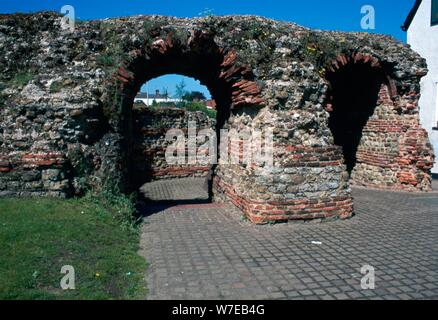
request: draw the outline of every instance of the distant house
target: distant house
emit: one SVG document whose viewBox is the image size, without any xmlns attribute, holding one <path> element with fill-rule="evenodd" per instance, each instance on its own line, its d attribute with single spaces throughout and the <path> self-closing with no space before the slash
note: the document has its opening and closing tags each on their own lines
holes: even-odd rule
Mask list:
<svg viewBox="0 0 438 320">
<path fill-rule="evenodd" d="M 209 99 L 211 100 L 206 100 L 205 103 L 207 108 L 210 109 L 216 110 L 216 104 L 215 100 L 213 100 Z"/>
<path fill-rule="evenodd" d="M 438 0 L 417 0 L 409 14 L 402 28 L 407 34 L 407 41 L 411 46 L 413 50 L 417 51 L 420 55 L 426 59 L 429 72 L 421 81 L 421 97 L 419 102 L 420 110 L 420 120 L 422 125 L 428 132 L 436 154 L 438 155 Z M 438 174 L 438 164 L 436 164 L 432 170 L 433 174 Z"/>
<path fill-rule="evenodd" d="M 149 106 L 155 103 L 166 103 L 173 102 L 175 103 L 180 101 L 179 99 L 171 98 L 166 94 L 161 94 L 159 90 L 155 90 L 155 94 L 147 93 L 142 92 L 138 94 L 137 95 L 134 99 L 134 103 L 138 103 L 139 102 L 143 103 L 148 106 Z"/>
</svg>

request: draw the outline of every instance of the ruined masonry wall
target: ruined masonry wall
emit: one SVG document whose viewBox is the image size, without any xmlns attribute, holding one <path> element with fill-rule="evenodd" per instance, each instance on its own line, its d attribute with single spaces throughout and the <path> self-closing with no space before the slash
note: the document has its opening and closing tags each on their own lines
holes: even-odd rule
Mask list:
<svg viewBox="0 0 438 320">
<path fill-rule="evenodd" d="M 209 173 L 211 166 L 207 164 L 198 163 L 194 165 L 184 164 L 179 164 L 171 165 L 167 163 L 165 156 L 166 147 L 174 143 L 166 140 L 166 133 L 171 129 L 180 129 L 184 134 L 185 139 L 188 140 L 188 129 L 189 121 L 196 125 L 196 134 L 198 135 L 201 130 L 209 129 L 214 132 L 216 121 L 207 117 L 206 113 L 189 111 L 183 109 L 173 108 L 165 108 L 143 107 L 134 109 L 134 147 L 132 161 L 132 171 L 138 185 L 146 182 L 155 180 L 188 177 L 207 177 Z M 198 155 L 208 155 L 208 149 L 204 148 L 205 141 L 199 137 L 196 142 L 196 151 Z M 182 151 L 187 157 L 188 151 L 185 147 Z"/>
<path fill-rule="evenodd" d="M 415 191 L 420 190 L 427 191 L 431 190 L 430 181 L 430 170 L 433 164 L 433 155 L 426 131 L 420 126 L 418 114 L 399 114 L 398 109 L 400 102 L 404 102 L 412 111 L 418 104 L 419 94 L 411 93 L 403 97 L 397 102 L 391 101 L 387 85 L 382 85 L 377 106 L 373 116 L 368 121 L 363 131 L 363 135 L 357 153 L 358 161 L 352 175 L 352 183 L 359 186 L 386 189 L 409 191 Z"/>
<path fill-rule="evenodd" d="M 162 135 L 149 125 L 135 126 L 136 111 L 131 109 L 133 98 L 145 81 L 169 73 L 179 73 L 197 78 L 208 87 L 218 105 L 218 122 L 221 127 L 241 133 L 269 128 L 273 132 L 274 154 L 273 165 L 240 164 L 216 166 L 214 177 L 214 196 L 217 201 L 232 201 L 254 224 L 278 221 L 349 218 L 354 214 L 350 185 L 409 191 L 427 191 L 431 189 L 430 169 L 433 165 L 434 157 L 426 132 L 419 126 L 418 105 L 421 78 L 428 73 L 425 60 L 407 46 L 388 36 L 374 34 L 315 31 L 290 23 L 276 21 L 254 16 L 232 16 L 185 19 L 157 16 L 140 16 L 79 22 L 73 32 L 60 28 L 61 17 L 55 13 L 45 12 L 34 14 L 0 15 L 0 196 L 65 196 L 80 195 L 89 189 L 99 192 L 106 186 L 116 186 L 125 192 L 134 191 L 136 169 L 133 163 L 133 140 L 137 137 L 140 151 L 149 150 L 157 160 L 162 154 L 156 149 L 154 134 L 158 142 Z M 349 180 L 340 146 L 336 146 L 328 124 L 330 113 L 327 107 L 329 84 L 326 77 L 328 71 L 335 71 L 350 59 L 381 67 L 387 80 L 381 90 L 378 106 L 365 127 L 357 154 L 358 162 Z M 178 175 L 182 172 L 168 170 L 155 159 L 151 165 L 154 178 Z M 236 146 L 229 151 L 238 155 L 241 149 Z M 171 115 L 161 115 L 164 122 Z"/>
</svg>

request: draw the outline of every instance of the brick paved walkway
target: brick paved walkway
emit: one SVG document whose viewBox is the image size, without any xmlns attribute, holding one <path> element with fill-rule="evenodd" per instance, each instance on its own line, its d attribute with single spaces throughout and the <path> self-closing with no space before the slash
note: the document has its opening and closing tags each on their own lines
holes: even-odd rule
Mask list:
<svg viewBox="0 0 438 320">
<path fill-rule="evenodd" d="M 232 208 L 215 204 L 187 204 L 167 206 L 150 211 L 155 213 L 146 217 L 141 242 L 141 251 L 150 264 L 147 274 L 148 299 L 423 299 L 438 298 L 438 193 L 412 194 L 355 189 L 354 193 L 357 216 L 349 220 L 324 223 L 290 224 L 255 226 L 241 219 L 239 213 Z M 374 266 L 376 275 L 375 290 L 361 290 L 360 285 L 360 268 L 366 264 Z M 148 189 L 156 200 L 166 184 L 172 189 L 179 183 L 172 181 L 165 183 L 161 182 Z M 199 183 L 192 180 L 197 186 L 187 186 L 184 190 L 199 190 Z M 189 191 L 185 198 L 194 197 Z M 163 198 L 169 198 L 165 190 Z"/>
<path fill-rule="evenodd" d="M 206 178 L 180 178 L 182 179 L 160 180 L 148 183 L 147 183 L 140 188 L 141 192 L 146 199 L 162 203 L 171 201 L 184 202 L 201 202 L 208 199 L 208 188 Z"/>
</svg>

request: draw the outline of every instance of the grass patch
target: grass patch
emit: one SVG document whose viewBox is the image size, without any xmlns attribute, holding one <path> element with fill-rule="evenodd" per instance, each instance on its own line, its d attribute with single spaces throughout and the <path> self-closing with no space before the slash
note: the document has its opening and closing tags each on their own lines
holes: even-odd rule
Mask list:
<svg viewBox="0 0 438 320">
<path fill-rule="evenodd" d="M 9 198 L 0 200 L 0 299 L 133 299 L 146 297 L 143 279 L 146 263 L 138 254 L 139 232 L 130 222 L 121 223 L 122 216 L 129 205 L 121 203 L 125 208 L 119 208 L 113 204 L 122 201 L 115 199 L 102 203 L 101 199 L 94 198 L 90 195 L 82 199 L 21 199 Z M 76 289 L 63 291 L 60 287 L 60 281 L 63 276 L 60 272 L 63 265 L 70 265 L 74 267 L 76 276 Z"/>
</svg>

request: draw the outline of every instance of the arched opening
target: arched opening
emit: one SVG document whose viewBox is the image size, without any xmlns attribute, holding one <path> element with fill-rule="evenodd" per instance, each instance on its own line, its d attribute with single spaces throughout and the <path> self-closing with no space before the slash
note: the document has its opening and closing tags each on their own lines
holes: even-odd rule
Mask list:
<svg viewBox="0 0 438 320">
<path fill-rule="evenodd" d="M 135 125 L 138 115 L 133 106 L 135 98 L 143 85 L 155 78 L 165 75 L 176 74 L 181 75 L 199 80 L 201 84 L 207 87 L 216 104 L 217 116 L 215 128 L 217 139 L 220 139 L 219 132 L 229 117 L 232 102 L 231 85 L 222 75 L 223 70 L 224 56 L 212 40 L 203 38 L 201 34 L 194 33 L 190 49 L 184 46 L 177 41 L 173 42 L 168 39 L 155 41 L 147 54 L 141 53 L 128 64 L 128 71 L 133 73 L 131 81 L 127 82 L 123 89 L 123 100 L 122 105 L 124 117 L 124 127 L 129 134 L 125 138 L 125 152 L 127 168 L 127 183 L 131 192 L 136 192 L 148 180 L 147 173 L 139 174 L 138 167 L 141 163 L 137 162 L 141 156 L 149 157 L 145 154 L 139 155 L 137 149 L 140 136 L 138 131 L 139 127 Z M 208 198 L 211 199 L 212 191 L 212 181 L 214 167 L 208 171 L 206 186 L 208 193 Z M 205 170 L 205 166 L 201 168 L 196 164 L 186 165 L 188 171 Z M 163 130 L 173 129 L 155 122 L 157 129 L 162 130 L 157 134 L 163 137 Z M 148 160 L 144 158 L 145 170 L 151 169 L 145 164 Z"/>
<path fill-rule="evenodd" d="M 194 203 L 207 202 L 211 199 L 212 187 L 212 173 L 214 163 L 202 161 L 202 157 L 209 154 L 210 138 L 201 134 L 206 132 L 215 133 L 216 129 L 216 112 L 215 103 L 208 89 L 195 79 L 175 74 L 157 77 L 144 84 L 134 100 L 132 116 L 133 124 L 132 130 L 131 177 L 131 182 L 134 188 L 139 188 L 141 197 L 148 202 L 158 203 Z M 185 160 L 177 163 L 170 161 L 165 153 L 175 146 L 176 141 L 168 136 L 171 130 L 181 133 L 185 140 L 184 151 L 175 153 L 184 155 Z M 189 161 L 188 148 L 192 148 L 196 157 L 195 161 Z M 188 139 L 192 139 L 194 134 L 193 145 L 189 145 Z"/>
<path fill-rule="evenodd" d="M 258 86 L 254 81 L 254 75 L 249 67 L 238 62 L 238 58 L 235 51 L 218 47 L 209 33 L 201 30 L 186 31 L 182 30 L 166 30 L 167 36 L 162 35 L 141 49 L 130 51 L 127 57 L 114 74 L 113 90 L 108 91 L 105 105 L 108 106 L 107 114 L 118 141 L 120 153 L 117 164 L 121 168 L 119 176 L 120 185 L 123 191 L 129 193 L 138 191 L 139 184 L 137 173 L 134 169 L 134 149 L 135 145 L 134 110 L 133 106 L 135 98 L 141 87 L 150 80 L 166 74 L 177 74 L 197 79 L 208 88 L 215 102 L 217 114 L 215 127 L 217 146 L 221 140 L 220 129 L 234 125 L 232 110 L 239 110 L 248 108 L 256 112 L 263 103 Z M 215 166 L 220 167 L 220 165 L 213 165 L 212 175 L 215 179 L 214 188 L 215 194 L 224 194 L 223 185 L 216 182 L 226 175 L 220 170 L 216 170 Z M 210 178 L 209 189 L 213 190 Z"/>
<path fill-rule="evenodd" d="M 375 59 L 350 59 L 343 57 L 331 66 L 326 74 L 326 78 L 329 82 L 328 101 L 326 105 L 326 110 L 330 112 L 329 127 L 333 135 L 335 144 L 342 147 L 344 158 L 348 173 L 351 174 L 357 163 L 357 152 L 363 135 L 363 131 L 369 119 L 373 114 L 378 103 L 380 89 L 385 80 L 384 74 L 381 67 Z"/>
</svg>

